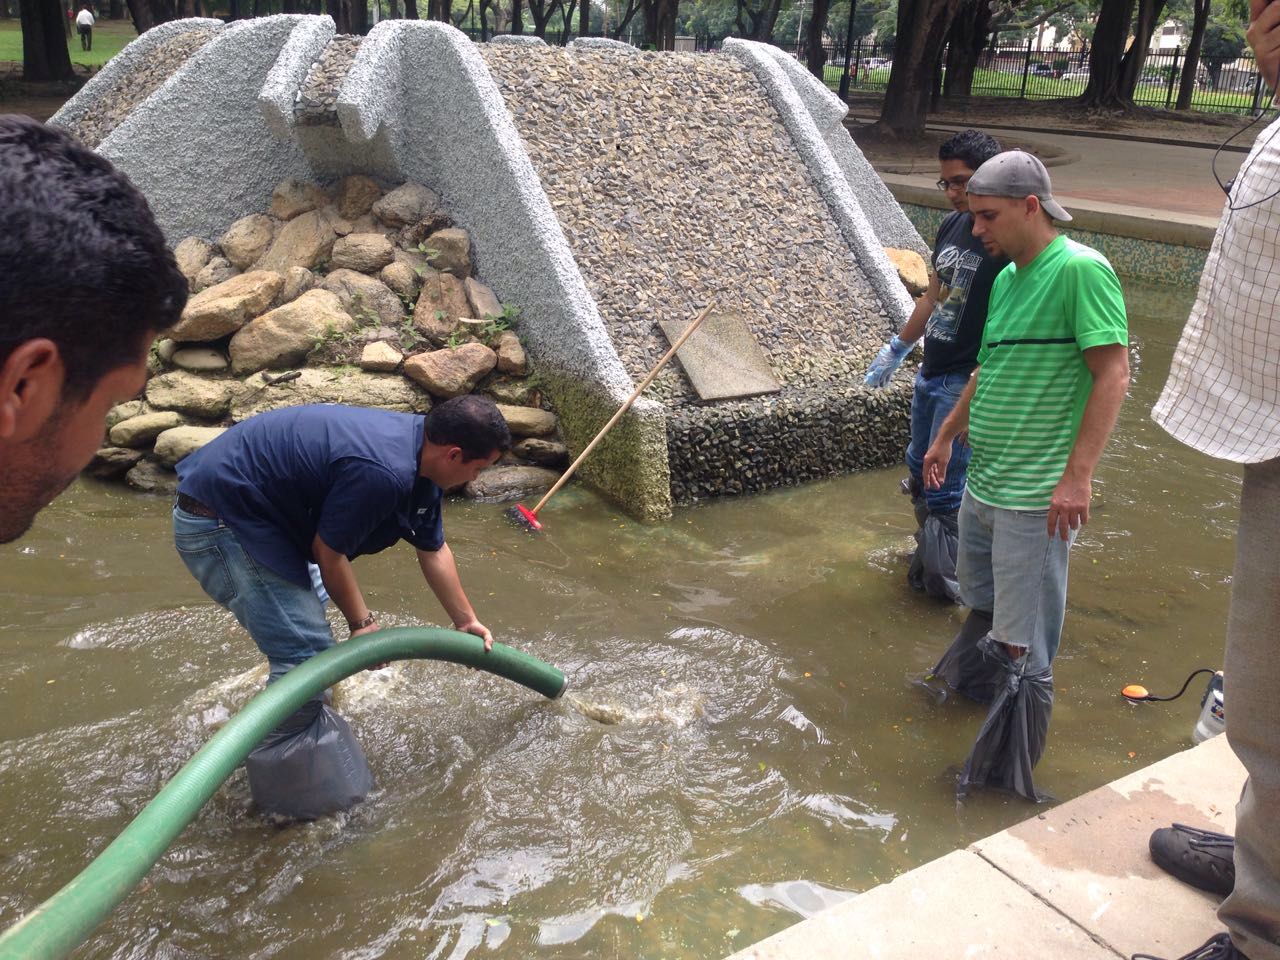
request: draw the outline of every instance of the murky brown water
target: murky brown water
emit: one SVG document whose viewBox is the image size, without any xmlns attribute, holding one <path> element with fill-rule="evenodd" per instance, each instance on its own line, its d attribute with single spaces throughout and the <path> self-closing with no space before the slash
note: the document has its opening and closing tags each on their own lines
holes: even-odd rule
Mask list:
<svg viewBox="0 0 1280 960">
<path fill-rule="evenodd" d="M 448 534 L 475 605 L 498 637 L 563 667 L 577 698 L 622 713 L 622 723 L 604 724 L 497 679 L 446 665 L 406 664 L 358 679 L 343 707 L 367 749 L 381 791 L 345 819 L 280 829 L 251 814 L 244 777 L 238 773 L 78 956 L 98 958 L 277 957 L 718 958 L 816 910 L 1035 813 L 1025 802 L 986 795 L 957 812 L 947 769 L 962 760 L 983 711 L 969 704 L 932 705 L 908 685 L 947 645 L 961 614 L 909 593 L 903 583 L 911 513 L 892 470 L 682 511 L 665 527 L 640 527 L 584 490 L 565 493 L 543 515 L 549 535 L 532 541 L 505 524 L 498 506 L 451 504 Z M 173 553 L 165 501 L 80 482 L 17 544 L 0 549 L 0 926 L 54 891 L 115 835 L 210 733 L 208 725 L 252 695 L 257 654 L 229 617 L 204 599 Z M 1131 679 L 1171 691 L 1193 667 L 1220 664 L 1239 473 L 1178 446 L 1148 420 L 1191 294 L 1130 285 L 1136 383 L 1100 477 L 1095 519 L 1077 544 L 1051 740 L 1036 782 L 1059 797 L 1072 797 L 1188 745 L 1199 698 L 1136 709 L 1116 693 Z M 429 622 L 439 615 L 406 548 L 359 562 L 369 601 L 389 625 Z"/>
</svg>

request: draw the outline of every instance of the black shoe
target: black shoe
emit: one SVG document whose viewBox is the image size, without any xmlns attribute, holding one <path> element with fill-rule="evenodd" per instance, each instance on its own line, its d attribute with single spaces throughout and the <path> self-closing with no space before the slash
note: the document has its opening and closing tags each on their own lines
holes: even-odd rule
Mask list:
<svg viewBox="0 0 1280 960">
<path fill-rule="evenodd" d="M 1220 933 L 1211 938 L 1198 948 L 1176 959 L 1178 960 L 1248 960 L 1245 954 L 1235 947 L 1228 933 Z M 1131 960 L 1163 960 L 1148 954 L 1133 954 Z"/>
<path fill-rule="evenodd" d="M 1152 860 L 1165 871 L 1196 888 L 1224 896 L 1230 894 L 1234 886 L 1235 876 L 1233 859 L 1234 841 L 1231 836 L 1175 823 L 1171 828 L 1159 828 L 1150 836 L 1149 849 Z"/>
</svg>

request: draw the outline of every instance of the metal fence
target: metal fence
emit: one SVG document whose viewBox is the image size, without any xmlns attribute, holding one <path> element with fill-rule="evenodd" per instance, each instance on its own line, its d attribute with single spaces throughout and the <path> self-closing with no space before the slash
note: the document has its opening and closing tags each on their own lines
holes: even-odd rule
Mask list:
<svg viewBox="0 0 1280 960">
<path fill-rule="evenodd" d="M 989 48 L 982 53 L 974 74 L 971 95 L 1035 100 L 1071 98 L 1082 94 L 1089 80 L 1089 48 L 1073 51 L 1038 49 L 1030 43 L 1021 46 Z M 1197 69 L 1190 108 L 1212 112 L 1253 112 L 1270 102 L 1270 92 L 1257 68 L 1255 58 L 1247 52 L 1236 58 L 1202 57 Z M 1149 52 L 1133 96 L 1137 105 L 1172 108 L 1176 103 L 1185 57 L 1181 49 Z M 892 64 L 892 48 L 858 41 L 851 54 L 848 89 L 852 91 L 882 92 L 887 85 Z M 845 64 L 844 47 L 825 47 L 827 57 L 824 74 L 827 85 L 840 90 Z"/>
</svg>

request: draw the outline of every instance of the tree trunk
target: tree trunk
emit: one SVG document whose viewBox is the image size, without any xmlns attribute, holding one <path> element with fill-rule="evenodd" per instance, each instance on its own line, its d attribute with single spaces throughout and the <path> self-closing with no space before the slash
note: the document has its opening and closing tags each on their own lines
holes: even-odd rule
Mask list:
<svg viewBox="0 0 1280 960">
<path fill-rule="evenodd" d="M 806 29 L 807 68 L 820 81 L 824 81 L 824 68 L 827 57 L 824 45 L 824 37 L 829 11 L 829 0 L 813 0 L 810 19 Z"/>
<path fill-rule="evenodd" d="M 418 20 L 419 16 L 416 0 L 404 0 L 405 4 L 405 19 Z"/>
<path fill-rule="evenodd" d="M 751 7 L 749 0 L 736 0 L 736 22 L 739 34 L 747 39 L 763 42 L 769 42 L 781 8 L 781 0 L 762 0 L 759 7 Z M 744 13 L 747 19 L 744 23 Z"/>
<path fill-rule="evenodd" d="M 72 79 L 73 75 L 63 20 L 67 20 L 59 0 L 22 0 L 20 10 L 23 53 L 23 77 L 25 81 L 36 82 Z"/>
<path fill-rule="evenodd" d="M 350 0 L 326 0 L 326 13 L 333 19 L 337 34 L 348 34 L 352 33 L 350 13 Z M 231 0 L 233 4 L 238 0 Z"/>
<path fill-rule="evenodd" d="M 973 79 L 982 54 L 987 45 L 992 17 L 990 0 L 966 0 L 957 12 L 948 35 L 945 80 L 943 94 L 946 98 L 971 96 Z"/>
<path fill-rule="evenodd" d="M 643 0 L 642 9 L 644 20 L 644 44 L 658 50 L 670 50 L 674 48 L 675 24 L 678 4 L 678 0 Z"/>
<path fill-rule="evenodd" d="M 590 0 L 581 0 L 579 24 L 579 37 L 585 37 L 589 36 L 590 26 Z"/>
<path fill-rule="evenodd" d="M 514 35 L 523 35 L 524 31 L 524 27 L 522 13 L 522 4 L 523 0 L 512 0 L 512 16 L 511 33 Z"/>
<path fill-rule="evenodd" d="M 1120 86 L 1122 58 L 1132 16 L 1134 0 L 1102 0 L 1090 52 L 1088 85 L 1078 101 L 1081 105 L 1089 108 L 1113 110 L 1129 110 L 1132 106 L 1131 101 L 1123 97 Z"/>
<path fill-rule="evenodd" d="M 9 4 L 9 0 L 0 0 L 0 19 L 10 19 L 12 15 Z"/>
<path fill-rule="evenodd" d="M 1120 93 L 1123 99 L 1132 101 L 1143 72 L 1149 53 L 1151 36 L 1164 10 L 1166 0 L 1138 0 L 1138 9 L 1134 23 L 1133 34 L 1134 39 L 1124 56 L 1121 66 Z"/>
<path fill-rule="evenodd" d="M 893 64 L 877 129 L 883 133 L 899 139 L 916 139 L 923 135 L 931 90 L 944 43 L 961 0 L 899 0 Z"/>
<path fill-rule="evenodd" d="M 1181 75 L 1175 109 L 1182 110 L 1190 110 L 1199 68 L 1200 54 L 1210 9 L 1210 0 L 1194 0 L 1193 26 Z"/>
</svg>

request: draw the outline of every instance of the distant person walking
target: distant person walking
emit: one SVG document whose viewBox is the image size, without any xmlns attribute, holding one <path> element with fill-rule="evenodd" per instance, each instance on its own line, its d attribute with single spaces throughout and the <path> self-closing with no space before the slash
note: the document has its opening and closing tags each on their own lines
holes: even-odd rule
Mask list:
<svg viewBox="0 0 1280 960">
<path fill-rule="evenodd" d="M 911 406 L 910 437 L 905 459 L 911 475 L 903 490 L 911 495 L 918 522 L 917 547 L 908 572 L 910 586 L 952 603 L 960 600 L 955 570 L 958 535 L 958 514 L 965 486 L 969 449 L 962 439 L 955 440 L 946 482 L 938 490 L 925 489 L 922 476 L 924 456 L 941 425 L 962 394 L 977 363 L 992 284 L 1008 260 L 1002 255 L 991 255 L 973 234 L 974 221 L 968 207 L 967 184 L 978 168 L 1002 149 L 992 136 L 970 129 L 952 135 L 939 146 L 939 186 L 954 209 L 941 223 L 934 242 L 930 282 L 903 328 L 883 347 L 866 372 L 865 386 L 884 387 L 918 340 L 924 339 L 924 357 L 915 380 Z"/>
<path fill-rule="evenodd" d="M 92 31 L 96 21 L 88 5 L 85 5 L 76 16 L 76 25 L 83 51 L 88 51 L 92 50 Z"/>
<path fill-rule="evenodd" d="M 954 439 L 967 430 L 973 453 L 960 512 L 957 572 L 962 598 L 971 610 L 991 612 L 984 629 L 975 629 L 972 616 L 934 670 L 950 687 L 992 705 L 962 773 L 958 790 L 985 785 L 1012 790 L 1032 800 L 1041 798 L 1030 777 L 1046 741 L 1053 696 L 1051 665 L 1058 649 L 1065 612 L 1069 549 L 1081 526 L 1088 522 L 1093 473 L 1116 420 L 1128 384 L 1127 321 L 1121 286 L 1111 266 L 1100 253 L 1061 235 L 1054 223 L 1072 218 L 1052 197 L 1049 175 L 1037 157 L 1013 150 L 986 161 L 968 181 L 968 202 L 975 235 L 990 253 L 1011 258 L 994 282 L 976 371 L 924 457 L 925 487 L 938 490 L 947 480 Z"/>
</svg>

